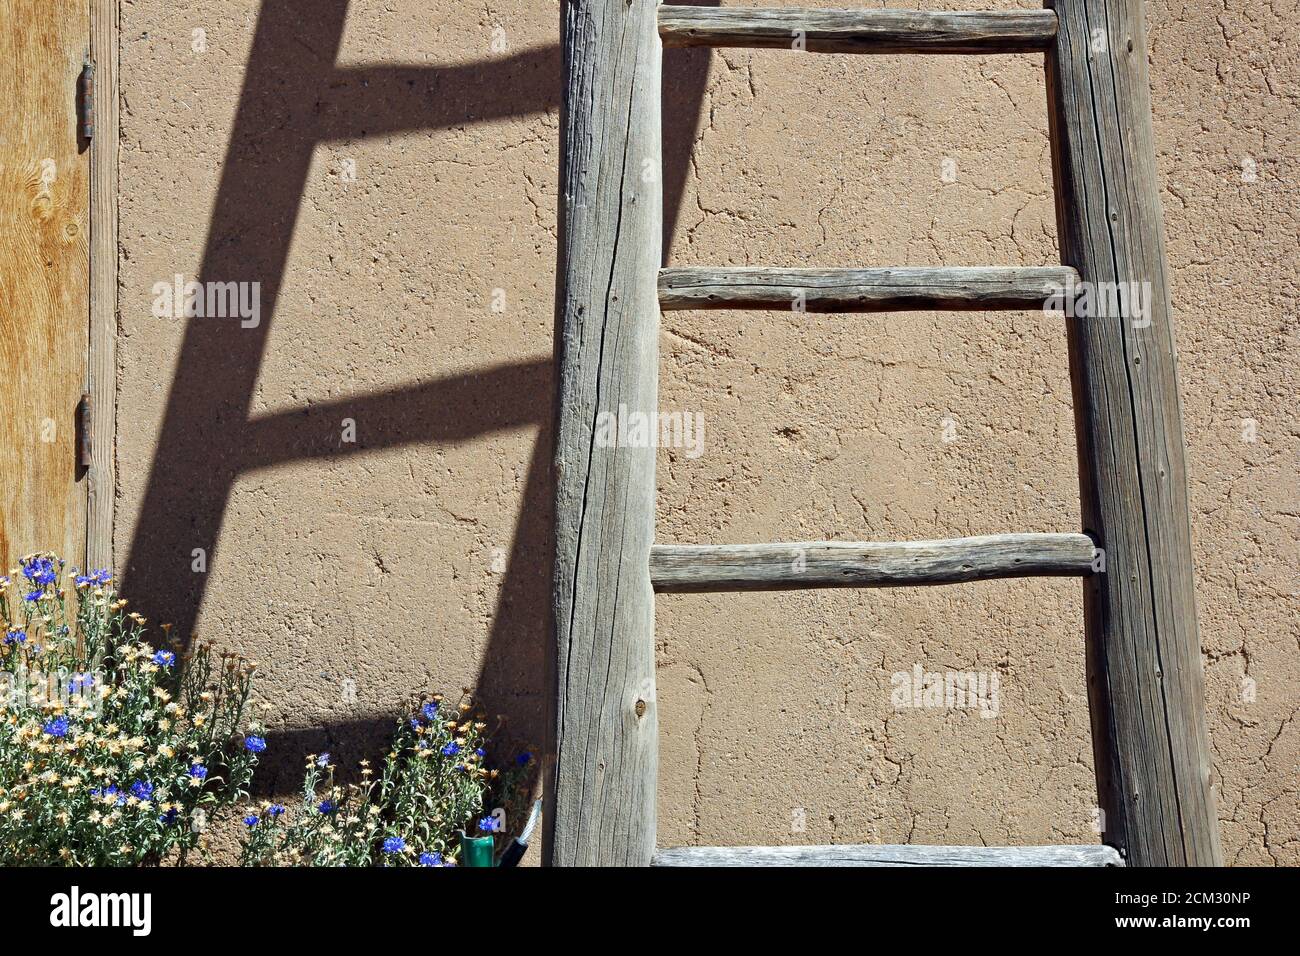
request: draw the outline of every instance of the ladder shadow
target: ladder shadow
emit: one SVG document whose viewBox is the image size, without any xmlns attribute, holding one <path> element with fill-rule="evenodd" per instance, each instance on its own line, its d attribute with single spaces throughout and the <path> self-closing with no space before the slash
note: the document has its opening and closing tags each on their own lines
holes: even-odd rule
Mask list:
<svg viewBox="0 0 1300 956">
<path fill-rule="evenodd" d="M 191 641 L 212 570 L 227 561 L 218 544 L 233 487 L 245 472 L 298 462 L 337 459 L 407 444 L 470 441 L 495 432 L 532 426 L 537 430 L 521 507 L 477 684 L 477 697 L 505 719 L 507 745 L 549 745 L 552 641 L 549 624 L 552 514 L 551 427 L 554 390 L 551 359 L 524 362 L 261 417 L 251 416 L 252 402 L 280 295 L 293 234 L 314 151 L 322 143 L 457 126 L 554 110 L 561 106 L 563 63 L 558 45 L 458 66 L 337 66 L 349 0 L 262 0 L 203 254 L 198 282 L 261 282 L 261 323 L 244 329 L 233 319 L 187 319 L 136 523 L 121 568 L 121 590 L 152 621 L 169 621 L 185 643 Z M 708 50 L 689 50 L 664 60 L 665 249 L 675 227 L 707 80 Z M 382 713 L 306 729 L 271 730 L 267 758 L 254 786 L 261 794 L 296 789 L 304 752 L 330 749 L 353 760 L 380 751 L 397 715 Z M 334 442 L 341 417 L 365 419 L 364 440 L 345 449 Z M 196 547 L 206 551 L 207 574 L 190 570 Z"/>
</svg>

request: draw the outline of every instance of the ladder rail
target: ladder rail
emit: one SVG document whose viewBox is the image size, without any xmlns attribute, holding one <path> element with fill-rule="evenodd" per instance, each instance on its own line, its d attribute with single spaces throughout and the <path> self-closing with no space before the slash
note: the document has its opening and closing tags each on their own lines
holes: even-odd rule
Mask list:
<svg viewBox="0 0 1300 956">
<path fill-rule="evenodd" d="M 658 403 L 658 334 L 657 271 L 661 263 L 662 215 L 660 105 L 660 46 L 654 0 L 564 3 L 562 40 L 566 70 L 561 126 L 562 161 L 556 328 L 558 369 L 553 607 L 555 638 L 554 776 L 548 791 L 548 860 L 559 865 L 648 865 L 654 848 L 657 732 L 654 680 L 653 597 L 648 571 L 655 512 L 655 449 L 601 447 L 593 434 L 598 415 L 625 408 L 650 414 Z"/>
<path fill-rule="evenodd" d="M 1094 755 L 1105 841 L 1124 849 L 1131 864 L 1146 866 L 1222 865 L 1205 711 L 1204 680 L 1196 613 L 1183 433 L 1150 104 L 1146 41 L 1141 0 L 1052 0 L 1059 19 L 1058 41 L 1046 59 L 1050 131 L 1061 256 L 1093 290 L 1138 288 L 1143 308 L 1099 318 L 1066 320 L 1076 420 L 1083 525 L 1107 551 L 1107 572 L 1085 583 L 1085 619 Z"/>
</svg>

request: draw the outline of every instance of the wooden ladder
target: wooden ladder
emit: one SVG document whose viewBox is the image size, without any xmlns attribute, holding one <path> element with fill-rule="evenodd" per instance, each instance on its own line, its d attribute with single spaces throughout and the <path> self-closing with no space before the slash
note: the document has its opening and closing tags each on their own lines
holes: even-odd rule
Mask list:
<svg viewBox="0 0 1300 956">
<path fill-rule="evenodd" d="M 849 11 L 660 6 L 653 0 L 567 0 L 563 19 L 565 72 L 556 335 L 558 358 L 554 604 L 557 679 L 549 857 L 557 865 L 811 864 L 816 865 L 1219 865 L 1221 855 L 1212 789 L 1199 640 L 1196 621 L 1181 419 L 1152 134 L 1141 0 L 1056 0 L 1043 10 L 1000 12 Z M 1083 847 L 916 847 L 656 848 L 655 832 L 657 741 L 653 608 L 655 592 L 931 585 L 1029 575 L 1076 575 L 1084 579 L 1087 671 L 1103 844 Z M 1127 294 L 1110 314 L 1066 317 L 1081 477 L 1083 533 L 1006 535 L 905 543 L 813 542 L 726 546 L 654 544 L 655 449 L 601 440 L 601 421 L 641 414 L 657 421 L 659 310 L 741 308 L 869 311 L 1042 308 L 1049 289 L 1127 290 L 1134 281 L 1147 293 L 1141 319 Z M 1045 56 L 1061 265 L 1042 268 L 874 268 L 870 269 L 662 268 L 661 59 L 663 46 L 726 46 L 869 54 L 1043 52 Z"/>
</svg>

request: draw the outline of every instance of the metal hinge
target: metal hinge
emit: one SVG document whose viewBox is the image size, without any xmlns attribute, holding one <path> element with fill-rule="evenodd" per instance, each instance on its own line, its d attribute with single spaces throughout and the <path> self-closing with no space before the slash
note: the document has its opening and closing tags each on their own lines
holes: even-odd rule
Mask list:
<svg viewBox="0 0 1300 956">
<path fill-rule="evenodd" d="M 79 115 L 81 135 L 89 142 L 94 137 L 94 67 L 88 56 L 84 61 L 78 84 Z"/>
<path fill-rule="evenodd" d="M 84 392 L 76 408 L 76 424 L 77 463 L 80 468 L 89 468 L 91 464 L 92 446 L 91 435 L 93 421 L 91 411 L 91 395 Z"/>
</svg>

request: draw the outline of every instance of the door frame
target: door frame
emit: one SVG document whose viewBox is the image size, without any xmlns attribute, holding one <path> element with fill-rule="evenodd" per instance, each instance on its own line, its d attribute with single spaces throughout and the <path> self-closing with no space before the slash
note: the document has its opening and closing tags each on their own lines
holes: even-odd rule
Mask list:
<svg viewBox="0 0 1300 956">
<path fill-rule="evenodd" d="M 118 325 L 118 216 L 120 0 L 90 0 L 90 60 L 93 67 L 93 95 L 88 105 L 93 128 L 90 146 L 89 332 L 85 390 L 89 400 L 87 428 L 91 437 L 89 466 L 86 472 L 87 524 L 85 563 L 88 568 L 113 568 L 113 534 L 116 492 L 116 340 Z"/>
</svg>

